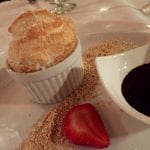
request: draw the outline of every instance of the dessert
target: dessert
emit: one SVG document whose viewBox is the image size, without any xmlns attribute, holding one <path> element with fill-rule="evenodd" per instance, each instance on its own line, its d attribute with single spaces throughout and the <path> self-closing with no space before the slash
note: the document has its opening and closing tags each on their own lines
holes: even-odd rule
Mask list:
<svg viewBox="0 0 150 150">
<path fill-rule="evenodd" d="M 61 16 L 54 14 L 50 13 L 46 10 L 39 10 L 41 11 L 36 11 L 32 12 L 30 11 L 25 13 L 21 15 L 16 19 L 14 21 L 8 30 L 12 35 L 13 40 L 11 42 L 9 47 L 8 56 L 8 63 L 11 69 L 15 71 L 16 72 L 25 72 L 25 73 L 38 71 L 52 66 L 62 61 L 71 54 L 76 47 L 77 43 L 77 40 L 73 25 L 73 24 L 70 18 L 65 16 Z"/>
<path fill-rule="evenodd" d="M 82 61 L 80 41 L 77 38 L 74 28 L 72 20 L 66 16 L 53 14 L 45 10 L 32 11 L 34 12 L 29 11 L 19 16 L 12 24 L 8 29 L 12 36 L 12 41 L 10 42 L 8 54 L 7 65 L 7 70 L 10 75 L 16 80 L 23 85 L 30 95 L 30 98 L 35 102 L 44 104 L 60 102 L 66 98 L 72 92 L 79 86 L 82 81 L 84 74 Z"/>
<path fill-rule="evenodd" d="M 95 65 L 95 57 L 100 56 L 109 55 L 115 53 L 117 53 L 128 50 L 135 47 L 135 44 L 131 42 L 122 41 L 118 40 L 114 40 L 112 41 L 108 41 L 103 43 L 99 43 L 96 45 L 91 47 L 87 50 L 85 55 L 83 56 L 85 72 L 84 80 L 83 81 L 79 88 L 72 93 L 65 101 L 59 105 L 57 105 L 54 109 L 50 111 L 39 120 L 37 124 L 33 127 L 31 132 L 27 139 L 23 142 L 21 146 L 21 150 L 30 150 L 34 149 L 47 150 L 71 150 L 76 149 L 74 145 L 67 139 L 63 132 L 63 124 L 66 114 L 72 107 L 82 103 L 88 102 L 92 103 L 100 113 L 104 111 L 105 112 L 108 108 L 107 106 L 106 108 L 107 99 L 102 99 L 101 94 L 100 88 L 99 79 Z M 112 107 L 112 101 L 108 101 L 110 108 Z M 107 125 L 108 121 L 107 123 L 105 116 L 102 117 L 105 119 L 105 125 Z M 109 126 L 106 127 L 109 129 Z"/>
</svg>

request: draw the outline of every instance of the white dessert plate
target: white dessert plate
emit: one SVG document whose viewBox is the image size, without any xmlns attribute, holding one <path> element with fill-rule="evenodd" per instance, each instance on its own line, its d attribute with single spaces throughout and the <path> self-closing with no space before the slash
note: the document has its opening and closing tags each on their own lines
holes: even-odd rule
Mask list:
<svg viewBox="0 0 150 150">
<path fill-rule="evenodd" d="M 104 87 L 111 97 L 114 102 L 119 105 L 119 107 L 132 116 L 137 119 L 141 121 L 150 125 L 150 117 L 147 116 L 139 112 L 129 105 L 123 96 L 121 90 L 121 86 L 124 78 L 129 72 L 130 71 L 136 67 L 146 63 L 150 63 L 150 44 L 148 44 L 143 46 L 142 46 L 126 52 L 114 55 L 99 57 L 96 58 L 96 64 L 99 75 Z"/>
<path fill-rule="evenodd" d="M 18 146 L 28 135 L 32 127 L 42 115 L 55 106 L 53 105 L 42 105 L 36 104 L 29 100 L 27 95 L 22 87 L 14 81 L 12 81 L 5 87 L 0 89 L 0 150 L 16 150 Z M 120 109 L 110 98 L 107 93 L 103 91 L 103 88 L 100 83 L 99 88 L 100 90 L 97 91 L 97 97 L 93 101 L 99 102 L 100 107 L 99 111 L 104 121 L 107 130 L 110 136 L 111 140 L 111 144 L 109 148 L 106 148 L 106 150 L 150 150 L 150 144 L 149 140 L 150 134 L 150 126 L 143 123 L 131 117 L 122 111 Z M 136 43 L 138 47 L 144 45 L 150 41 L 150 37 L 149 34 L 143 33 L 134 33 L 128 32 L 130 33 L 118 32 L 113 32 L 111 33 L 102 33 L 83 36 L 85 37 L 80 37 L 83 50 L 93 45 L 93 44 L 102 43 L 106 41 L 119 38 L 125 41 L 132 41 Z M 76 146 L 74 150 L 92 150 L 88 147 Z"/>
</svg>

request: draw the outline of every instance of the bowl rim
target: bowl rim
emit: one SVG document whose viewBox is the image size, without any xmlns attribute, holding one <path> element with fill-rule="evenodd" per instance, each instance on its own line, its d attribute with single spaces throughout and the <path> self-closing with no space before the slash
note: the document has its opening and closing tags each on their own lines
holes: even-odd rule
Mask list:
<svg viewBox="0 0 150 150">
<path fill-rule="evenodd" d="M 80 41 L 77 37 L 77 42 L 76 46 L 70 55 L 60 62 L 50 67 L 43 70 L 41 70 L 33 72 L 26 73 L 22 72 L 16 72 L 12 70 L 9 66 L 7 62 L 7 59 L 5 63 L 5 68 L 7 72 L 12 74 L 14 75 L 18 75 L 23 77 L 27 76 L 30 77 L 45 74 L 49 72 L 51 72 L 53 74 L 54 71 L 55 73 L 55 70 L 59 70 L 59 72 L 61 72 L 65 69 L 62 68 L 65 68 L 62 66 L 65 66 L 66 69 L 67 68 L 71 65 L 73 64 L 76 59 L 79 51 L 81 51 L 81 46 Z"/>
</svg>

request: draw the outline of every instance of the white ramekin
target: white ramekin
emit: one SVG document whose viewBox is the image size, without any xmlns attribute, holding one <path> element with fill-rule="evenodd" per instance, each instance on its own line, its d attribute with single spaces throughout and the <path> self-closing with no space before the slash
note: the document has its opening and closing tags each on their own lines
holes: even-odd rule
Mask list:
<svg viewBox="0 0 150 150">
<path fill-rule="evenodd" d="M 81 50 L 81 46 L 79 40 L 76 49 L 72 52 L 73 53 L 69 56 L 63 61 L 51 67 L 44 70 L 39 71 L 31 73 L 17 73 L 10 69 L 8 65 L 6 65 L 6 69 L 9 74 L 16 80 L 24 86 L 30 94 L 31 95 L 31 99 L 35 102 L 43 104 L 48 104 L 60 102 L 64 100 L 68 95 L 80 85 L 84 76 L 83 64 L 82 59 Z"/>
</svg>

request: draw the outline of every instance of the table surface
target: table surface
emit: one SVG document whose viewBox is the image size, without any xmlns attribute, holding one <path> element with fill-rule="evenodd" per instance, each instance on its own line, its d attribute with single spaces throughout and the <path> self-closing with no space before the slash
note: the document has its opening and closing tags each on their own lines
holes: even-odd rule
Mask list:
<svg viewBox="0 0 150 150">
<path fill-rule="evenodd" d="M 23 88 L 9 77 L 7 73 L 3 70 L 5 59 L 7 54 L 8 44 L 11 38 L 7 30 L 9 26 L 15 17 L 28 10 L 42 9 L 42 8 L 50 10 L 52 7 L 48 1 L 40 0 L 34 4 L 30 4 L 25 0 L 13 0 L 10 2 L 6 2 L 0 3 L 0 69 L 0 132 L 0 149 L 5 150 L 15 150 L 22 140 L 27 137 L 30 130 L 33 125 L 43 114 L 55 106 L 53 105 L 41 105 L 33 103 L 28 99 L 28 95 L 24 92 Z M 139 11 L 131 7 L 140 8 L 150 1 L 146 0 L 92 0 L 94 1 L 88 0 L 84 1 L 78 0 L 75 1 L 71 0 L 77 4 L 77 8 L 72 12 L 70 14 L 74 20 L 76 29 L 80 39 L 84 39 L 87 34 L 95 33 L 108 32 L 122 32 L 126 31 L 145 32 L 150 32 L 150 17 L 144 15 Z M 132 137 L 135 137 L 134 132 L 138 130 L 140 135 L 140 132 L 149 132 L 148 127 L 141 124 L 137 122 L 125 114 L 124 115 L 124 121 L 128 120 L 130 128 L 128 129 L 133 131 Z M 133 123 L 138 123 L 134 130 Z M 119 132 L 114 134 L 124 134 L 125 133 Z M 137 146 L 134 150 L 139 150 Z M 82 47 L 86 46 L 84 42 Z M 126 138 L 125 145 L 128 141 Z M 118 140 L 114 138 L 116 143 Z M 134 140 L 130 142 L 134 144 Z M 114 150 L 113 148 L 110 150 Z M 122 138 L 122 136 L 119 137 Z"/>
</svg>

